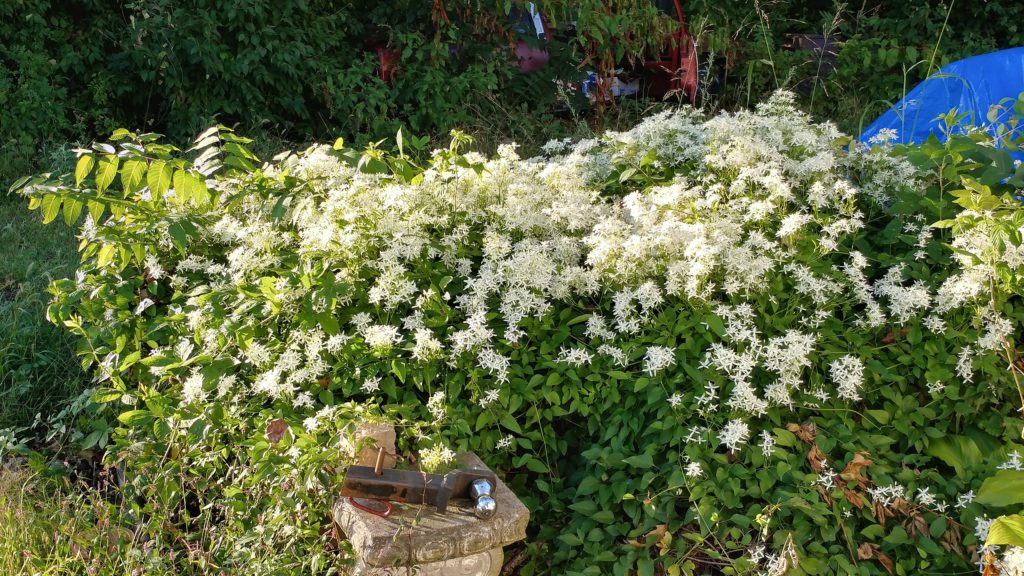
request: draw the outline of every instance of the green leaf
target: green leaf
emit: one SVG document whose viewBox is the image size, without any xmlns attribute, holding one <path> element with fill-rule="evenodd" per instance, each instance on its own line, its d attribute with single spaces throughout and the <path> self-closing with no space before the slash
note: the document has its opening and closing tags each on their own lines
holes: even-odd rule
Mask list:
<svg viewBox="0 0 1024 576">
<path fill-rule="evenodd" d="M 998 517 L 990 527 L 987 538 L 985 542 L 986 545 L 1011 545 L 1020 547 L 1024 547 L 1024 516 L 1018 515 L 1012 515 Z"/>
<path fill-rule="evenodd" d="M 125 161 L 121 171 L 121 179 L 123 188 L 127 192 L 134 192 L 139 189 L 143 182 L 147 167 L 146 161 L 137 159 Z"/>
<path fill-rule="evenodd" d="M 96 187 L 98 192 L 103 192 L 115 180 L 120 160 L 116 155 L 108 154 L 101 157 L 97 165 L 96 182 Z"/>
<path fill-rule="evenodd" d="M 164 160 L 154 160 L 150 166 L 147 175 L 147 183 L 152 193 L 154 200 L 162 197 L 170 187 L 172 179 L 172 175 L 173 169 Z"/>
<path fill-rule="evenodd" d="M 102 389 L 97 391 L 91 396 L 91 401 L 100 404 L 111 402 L 120 399 L 123 395 L 122 391 L 111 389 Z"/>
<path fill-rule="evenodd" d="M 624 459 L 624 462 L 636 468 L 650 468 L 654 465 L 653 457 L 647 454 L 639 454 Z"/>
<path fill-rule="evenodd" d="M 973 440 L 965 436 L 946 436 L 937 439 L 931 440 L 927 449 L 926 453 L 941 460 L 954 468 L 958 476 L 965 477 L 967 470 L 973 468 L 981 463 L 983 459 L 982 454 Z"/>
<path fill-rule="evenodd" d="M 104 244 L 100 249 L 97 255 L 97 266 L 101 268 L 112 262 L 116 250 L 116 246 L 112 244 Z"/>
<path fill-rule="evenodd" d="M 992 476 L 986 479 L 979 490 L 975 501 L 983 505 L 996 506 L 1006 506 L 1024 503 L 1024 471 L 1010 470 L 999 470 Z"/>
<path fill-rule="evenodd" d="M 53 221 L 59 213 L 62 201 L 62 197 L 55 194 L 47 194 L 42 197 L 41 205 L 42 215 L 44 224 L 47 224 Z"/>
<path fill-rule="evenodd" d="M 529 457 L 525 463 L 528 470 L 538 473 L 546 473 L 549 471 L 547 466 L 541 461 L 534 457 Z"/>
<path fill-rule="evenodd" d="M 500 421 L 501 425 L 509 430 L 519 434 L 523 433 L 519 425 L 515 417 L 511 414 L 506 414 L 501 417 Z"/>
<path fill-rule="evenodd" d="M 600 487 L 602 483 L 596 476 L 585 476 L 577 488 L 577 496 L 586 496 L 595 493 Z"/>
<path fill-rule="evenodd" d="M 103 214 L 105 209 L 105 205 L 101 202 L 94 200 L 87 200 L 87 206 L 88 210 L 94 222 L 98 224 Z"/>
<path fill-rule="evenodd" d="M 151 412 L 147 410 L 130 410 L 119 415 L 118 420 L 124 424 L 130 426 L 138 426 L 147 424 L 151 421 L 153 417 Z"/>
<path fill-rule="evenodd" d="M 83 205 L 81 201 L 73 197 L 68 196 L 63 203 L 63 214 L 65 222 L 69 227 L 76 222 L 81 214 L 83 207 Z"/>
<path fill-rule="evenodd" d="M 188 173 L 184 170 L 179 170 L 173 173 L 173 181 L 175 192 L 175 201 L 180 205 L 186 204 L 191 197 L 192 191 L 192 187 L 190 182 Z"/>
<path fill-rule="evenodd" d="M 82 181 L 88 176 L 95 164 L 95 157 L 91 154 L 84 154 L 77 161 L 74 175 L 76 186 L 80 186 Z"/>
</svg>

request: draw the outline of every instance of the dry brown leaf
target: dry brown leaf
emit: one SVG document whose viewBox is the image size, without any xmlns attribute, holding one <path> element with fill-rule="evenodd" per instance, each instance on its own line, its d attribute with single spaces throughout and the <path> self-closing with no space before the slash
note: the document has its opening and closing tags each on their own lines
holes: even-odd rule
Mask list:
<svg viewBox="0 0 1024 576">
<path fill-rule="evenodd" d="M 794 434 L 802 441 L 808 443 L 813 442 L 816 436 L 816 425 L 813 423 L 809 423 L 801 425 L 795 423 L 787 424 L 786 429 Z"/>
<path fill-rule="evenodd" d="M 843 491 L 846 498 L 853 506 L 859 509 L 863 508 L 865 504 L 864 499 L 858 494 L 852 490 L 844 487 Z"/>
<path fill-rule="evenodd" d="M 857 551 L 858 558 L 862 560 L 867 560 L 874 559 L 881 563 L 888 573 L 892 574 L 894 570 L 894 564 L 891 558 L 881 551 L 878 544 L 870 543 L 865 542 L 858 546 Z"/>
<path fill-rule="evenodd" d="M 806 457 L 813 471 L 819 473 L 824 469 L 824 464 L 827 460 L 826 456 L 821 451 L 816 444 L 811 446 L 806 455 Z"/>
<path fill-rule="evenodd" d="M 998 558 L 990 551 L 986 550 L 983 559 L 984 571 L 982 572 L 982 576 L 1000 576 L 1002 573 L 998 566 Z"/>
<path fill-rule="evenodd" d="M 883 566 L 889 574 L 893 574 L 894 570 L 894 563 L 892 559 L 886 554 L 880 551 L 877 551 L 875 557 Z"/>
<path fill-rule="evenodd" d="M 287 422 L 283 419 L 279 418 L 271 421 L 266 428 L 266 438 L 273 444 L 275 444 L 281 440 L 288 427 Z"/>
<path fill-rule="evenodd" d="M 868 560 L 874 558 L 874 552 L 878 547 L 878 545 L 873 543 L 863 542 L 857 549 L 858 559 L 863 560 Z"/>
<path fill-rule="evenodd" d="M 862 473 L 864 469 L 874 463 L 866 457 L 867 453 L 862 452 L 858 452 L 840 473 L 840 477 L 847 482 L 855 481 L 862 488 L 867 484 L 868 480 Z"/>
<path fill-rule="evenodd" d="M 668 533 L 667 528 L 668 528 L 667 524 L 660 524 L 645 534 L 645 541 L 649 539 L 652 535 L 658 539 L 656 541 L 658 545 L 663 547 L 666 537 L 671 541 L 671 537 Z M 626 542 L 635 548 L 641 549 L 646 547 L 646 544 L 641 542 L 638 540 L 630 540 Z"/>
</svg>

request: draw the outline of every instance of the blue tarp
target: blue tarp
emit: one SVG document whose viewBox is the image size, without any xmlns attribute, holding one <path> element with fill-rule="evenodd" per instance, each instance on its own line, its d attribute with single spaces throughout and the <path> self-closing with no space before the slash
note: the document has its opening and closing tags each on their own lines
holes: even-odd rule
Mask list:
<svg viewBox="0 0 1024 576">
<path fill-rule="evenodd" d="M 1024 47 L 999 51 L 972 57 L 949 64 L 913 88 L 906 96 L 863 131 L 857 139 L 866 143 L 882 129 L 895 129 L 896 137 L 893 143 L 921 143 L 933 132 L 942 140 L 941 122 L 937 118 L 955 108 L 961 113 L 966 113 L 965 123 L 978 126 L 988 124 L 989 107 L 1000 104 L 1004 99 L 1016 100 L 1024 90 Z M 1000 120 L 1005 121 L 1008 117 L 1004 112 Z M 1013 108 L 1002 103 L 1007 109 Z"/>
</svg>

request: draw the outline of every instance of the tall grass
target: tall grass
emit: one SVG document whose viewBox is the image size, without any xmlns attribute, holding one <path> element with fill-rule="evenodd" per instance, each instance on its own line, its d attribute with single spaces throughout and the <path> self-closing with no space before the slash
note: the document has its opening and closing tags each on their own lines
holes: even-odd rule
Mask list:
<svg viewBox="0 0 1024 576">
<path fill-rule="evenodd" d="M 51 280 L 72 275 L 77 264 L 74 233 L 66 227 L 52 226 L 44 228 L 35 215 L 28 213 L 23 199 L 1 196 L 0 201 L 0 244 L 4 253 L 0 256 L 0 429 L 8 427 L 23 427 L 31 424 L 37 414 L 47 415 L 55 410 L 61 401 L 75 395 L 82 388 L 83 376 L 77 364 L 73 339 L 62 329 L 49 323 L 44 316 L 49 296 L 45 289 Z"/>
</svg>

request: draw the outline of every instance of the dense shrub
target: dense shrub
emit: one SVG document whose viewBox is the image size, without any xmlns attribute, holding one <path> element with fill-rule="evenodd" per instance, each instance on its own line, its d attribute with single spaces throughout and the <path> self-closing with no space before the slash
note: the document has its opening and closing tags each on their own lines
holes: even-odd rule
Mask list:
<svg viewBox="0 0 1024 576">
<path fill-rule="evenodd" d="M 661 15 L 650 0 L 549 0 L 535 3 L 543 9 L 554 37 L 544 43 L 552 57 L 549 66 L 531 75 L 518 74 L 510 46 L 531 36 L 516 31 L 511 9 L 524 10 L 528 2 L 450 0 L 446 2 L 299 0 L 258 1 L 80 0 L 11 0 L 0 6 L 0 182 L 43 165 L 38 152 L 45 143 L 84 140 L 122 125 L 163 132 L 178 143 L 213 121 L 300 142 L 341 134 L 364 143 L 393 134 L 399 125 L 436 137 L 457 126 L 483 128 L 498 123 L 496 133 L 542 133 L 560 125 L 542 112 L 560 99 L 552 80 L 579 78 L 577 67 L 607 71 L 656 50 L 675 20 Z M 961 57 L 1022 44 L 1020 3 L 866 2 L 850 5 L 827 2 L 716 2 L 685 0 L 681 4 L 691 34 L 701 49 L 708 107 L 730 108 L 754 102 L 780 87 L 800 87 L 802 104 L 848 130 L 857 130 L 938 65 Z M 807 51 L 787 52 L 782 48 L 789 33 L 841 33 L 834 73 L 820 76 L 819 56 Z M 399 73 L 387 82 L 378 77 L 377 48 L 394 51 Z"/>
<path fill-rule="evenodd" d="M 423 165 L 408 154 L 425 143 L 399 135 L 396 152 L 319 146 L 260 165 L 243 137 L 212 128 L 186 154 L 147 134 L 115 133 L 113 142 L 82 150 L 74 175 L 18 183 L 45 220 L 81 221 L 82 263 L 75 279 L 55 282 L 50 318 L 80 336 L 79 352 L 97 375 L 99 412 L 79 420 L 78 443 L 103 449 L 123 476 L 127 513 L 152 540 L 145 552 L 152 569 L 223 568 L 232 573 L 273 573 L 331 566 L 322 518 L 345 468 L 337 444 L 357 420 L 384 418 L 402 423 L 405 464 L 433 470 L 447 467 L 455 450 L 474 449 L 504 476 L 535 512 L 527 574 L 911 573 L 968 571 L 991 518 L 1019 506 L 1021 420 L 1016 342 L 1020 324 L 1021 210 L 1010 194 L 1023 175 L 985 132 L 902 150 L 854 148 L 832 125 L 811 123 L 782 92 L 756 110 L 707 118 L 689 109 L 656 115 L 629 131 L 575 143 L 551 142 L 542 158 L 522 159 L 507 145 L 492 159 L 467 151 L 461 133 Z M 162 546 L 178 550 L 177 560 L 154 552 Z"/>
</svg>

